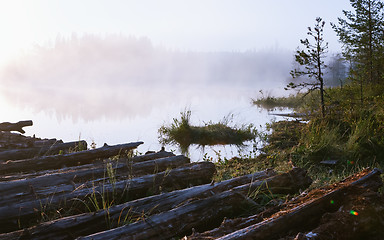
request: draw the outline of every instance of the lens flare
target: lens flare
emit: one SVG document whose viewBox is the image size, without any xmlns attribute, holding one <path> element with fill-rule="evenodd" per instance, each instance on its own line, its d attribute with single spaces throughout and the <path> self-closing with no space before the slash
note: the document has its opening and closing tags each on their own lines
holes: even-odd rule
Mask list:
<svg viewBox="0 0 384 240">
<path fill-rule="evenodd" d="M 357 214 L 359 213 L 353 210 L 351 210 L 350 213 L 351 214 L 355 216 L 359 215 Z"/>
</svg>

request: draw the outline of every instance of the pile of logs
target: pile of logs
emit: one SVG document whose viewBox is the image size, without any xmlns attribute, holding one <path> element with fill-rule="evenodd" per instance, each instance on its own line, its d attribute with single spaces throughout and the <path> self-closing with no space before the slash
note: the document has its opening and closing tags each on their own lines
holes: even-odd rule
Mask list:
<svg viewBox="0 0 384 240">
<path fill-rule="evenodd" d="M 367 237 L 369 233 L 373 233 L 377 235 L 378 230 L 383 232 L 383 228 L 384 224 L 380 218 L 384 212 L 384 204 L 383 199 L 377 192 L 382 183 L 380 175 L 381 171 L 377 169 L 371 170 L 366 169 L 362 172 L 336 184 L 320 189 L 315 189 L 308 193 L 305 192 L 299 196 L 277 207 L 258 214 L 245 218 L 226 220 L 218 228 L 201 233 L 194 233 L 190 236 L 184 238 L 189 240 L 196 239 L 372 239 Z M 340 214 L 344 214 L 344 220 L 350 220 L 350 225 L 337 229 L 330 228 L 322 229 L 322 223 L 326 224 L 334 213 Z M 372 214 L 372 209 L 369 208 L 371 199 L 382 202 L 379 210 Z M 358 206 L 354 199 L 360 197 L 363 202 Z M 371 217 L 374 224 L 364 222 Z M 343 224 L 343 220 L 339 219 L 338 225 Z M 363 214 L 372 215 L 367 217 Z M 358 215 L 362 215 L 359 219 Z"/>
<path fill-rule="evenodd" d="M 128 153 L 144 142 L 135 142 L 87 150 L 86 142 L 82 141 L 64 143 L 55 139 L 39 139 L 8 132 L 13 131 L 23 132 L 22 127 L 32 125 L 32 121 L 22 121 L 12 127 L 12 123 L 0 124 L 0 163 L 0 239 L 171 239 L 175 238 L 196 239 L 277 239 L 305 239 L 309 236 L 327 234 L 318 227 L 325 215 L 337 212 L 355 196 L 369 192 L 373 196 L 381 185 L 380 170 L 365 171 L 344 181 L 324 189 L 317 189 L 307 193 L 303 191 L 311 184 L 311 180 L 303 169 L 295 168 L 288 172 L 279 174 L 271 169 L 215 183 L 211 180 L 215 173 L 215 164 L 208 162 L 191 162 L 187 157 L 162 150 L 158 152 L 131 157 Z M 295 198 L 266 209 L 259 205 L 257 195 L 294 194 L 303 193 Z M 251 212 L 258 214 L 249 216 Z"/>
</svg>

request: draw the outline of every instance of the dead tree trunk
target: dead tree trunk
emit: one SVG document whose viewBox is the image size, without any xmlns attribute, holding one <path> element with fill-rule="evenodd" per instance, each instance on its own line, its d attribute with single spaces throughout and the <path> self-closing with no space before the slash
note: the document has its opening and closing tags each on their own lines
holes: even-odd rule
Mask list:
<svg viewBox="0 0 384 240">
<path fill-rule="evenodd" d="M 44 170 L 37 172 L 21 173 L 9 175 L 0 176 L 0 183 L 6 181 L 10 181 L 28 179 L 39 177 L 46 175 L 54 175 L 59 173 L 81 171 L 88 169 L 105 168 L 105 160 L 103 161 L 97 161 L 90 164 L 78 165 L 80 166 L 65 167 L 58 169 L 54 169 Z M 152 154 L 144 155 L 136 156 L 129 158 L 119 158 L 117 162 L 132 164 L 156 159 L 170 157 L 176 155 L 171 152 L 167 152 L 163 151 Z M 86 181 L 90 179 L 84 179 Z"/>
<path fill-rule="evenodd" d="M 34 199 L 37 193 L 41 189 L 50 194 L 54 193 L 59 185 L 63 188 L 64 185 L 69 185 L 68 190 L 74 186 L 79 187 L 82 182 L 88 182 L 95 179 L 107 179 L 109 178 L 105 164 L 94 167 L 87 167 L 86 169 L 71 171 L 62 171 L 58 173 L 44 175 L 33 178 L 17 180 L 6 182 L 0 182 L 0 205 L 6 205 L 10 202 L 16 201 L 21 199 L 30 198 Z M 111 167 L 113 170 L 113 176 L 115 179 L 130 178 L 133 176 L 137 176 L 159 172 L 169 169 L 179 167 L 190 163 L 190 159 L 182 155 L 171 157 L 163 158 L 137 163 L 115 163 L 110 160 Z M 38 196 L 41 198 L 46 196 Z M 52 193 L 49 192 L 51 188 Z"/>
<path fill-rule="evenodd" d="M 159 152 L 148 154 L 143 155 L 135 156 L 131 158 L 127 159 L 127 161 L 131 161 L 136 163 L 141 162 L 142 162 L 155 159 L 169 157 L 174 156 L 176 155 L 171 152 L 163 151 L 159 151 Z"/>
<path fill-rule="evenodd" d="M 217 194 L 205 199 L 201 199 L 166 212 L 161 213 L 147 218 L 141 221 L 106 231 L 87 236 L 79 239 L 91 239 L 95 240 L 100 239 L 133 239 L 137 240 L 142 239 L 154 239 L 158 238 L 167 239 L 184 234 L 194 228 L 210 223 L 219 221 L 228 213 L 236 211 L 241 207 L 242 203 L 247 202 L 247 193 L 256 187 L 260 191 L 266 190 L 274 192 L 274 190 L 283 190 L 282 186 L 285 184 L 284 193 L 287 189 L 296 190 L 300 187 L 307 186 L 310 184 L 307 177 L 302 178 L 305 173 L 303 169 L 295 169 L 290 172 L 263 180 L 240 186 L 224 192 Z M 295 178 L 290 181 L 289 178 Z M 278 186 L 274 186 L 277 182 Z"/>
<path fill-rule="evenodd" d="M 26 179 L 30 179 L 40 177 L 45 175 L 49 175 L 61 173 L 66 172 L 71 173 L 69 172 L 81 171 L 86 169 L 90 169 L 97 168 L 105 165 L 103 161 L 98 161 L 89 164 L 79 165 L 80 166 L 65 167 L 58 169 L 54 169 L 44 170 L 36 172 L 20 173 L 14 173 L 11 175 L 5 174 L 7 175 L 0 176 L 0 183 L 3 182 L 17 181 Z"/>
<path fill-rule="evenodd" d="M 125 175 L 134 176 L 138 176 L 148 174 L 152 174 L 158 172 L 164 171 L 167 169 L 172 169 L 190 163 L 190 159 L 186 157 L 183 155 L 178 155 L 178 156 L 162 158 L 144 161 L 145 162 L 129 162 L 125 164 L 125 167 L 116 169 L 118 173 L 121 174 L 125 173 Z"/>
<path fill-rule="evenodd" d="M 290 231 L 298 230 L 299 231 L 304 228 L 317 222 L 325 212 L 337 210 L 341 205 L 344 199 L 348 198 L 346 191 L 350 188 L 358 186 L 365 188 L 371 188 L 376 189 L 381 185 L 380 170 L 376 169 L 361 178 L 351 183 L 345 184 L 342 182 L 340 187 L 329 192 L 325 191 L 324 194 L 317 198 L 305 202 L 301 204 L 295 204 L 292 208 L 284 209 L 279 213 L 270 218 L 258 223 L 233 232 L 217 239 L 223 240 L 244 239 L 277 239 Z"/>
<path fill-rule="evenodd" d="M 5 163 L 0 163 L 0 174 L 4 174 L 35 171 L 50 169 L 58 169 L 64 166 L 71 166 L 85 164 L 90 163 L 94 160 L 100 158 L 106 158 L 117 155 L 122 154 L 126 151 L 131 150 L 144 143 L 142 142 L 135 142 L 133 143 L 123 144 L 111 146 L 105 146 L 101 148 L 60 155 L 45 156 L 36 158 L 3 162 Z"/>
<path fill-rule="evenodd" d="M 63 143 L 63 141 L 62 140 L 58 140 L 54 138 L 52 139 L 43 139 L 34 137 L 30 137 L 26 136 L 16 133 L 8 132 L 4 132 L 0 131 L 0 151 L 5 151 L 15 149 L 19 149 L 35 147 L 41 147 L 49 145 L 52 145 L 56 143 Z"/>
<path fill-rule="evenodd" d="M 224 216 L 230 212 L 240 208 L 246 200 L 246 197 L 233 191 L 226 191 L 205 199 L 201 199 L 169 211 L 146 218 L 138 222 L 102 232 L 83 237 L 78 238 L 78 240 L 95 240 L 108 239 L 112 240 L 117 239 L 133 239 L 137 240 L 144 239 L 169 239 L 176 236 L 179 236 L 201 224 L 206 224 L 219 216 L 219 218 Z"/>
<path fill-rule="evenodd" d="M 207 184 L 148 197 L 132 201 L 111 207 L 107 210 L 103 210 L 93 213 L 88 213 L 64 218 L 49 222 L 43 223 L 25 230 L 22 230 L 7 234 L 0 235 L 1 239 L 12 239 L 20 237 L 27 236 L 36 240 L 49 239 L 66 239 L 89 235 L 98 232 L 104 231 L 110 228 L 117 227 L 125 224 L 122 218 L 128 217 L 134 219 L 140 217 L 142 213 L 149 215 L 157 214 L 162 212 L 169 211 L 178 206 L 189 203 L 187 200 L 207 198 L 228 190 L 234 187 L 267 178 L 277 174 L 272 170 L 266 170 L 261 172 L 227 180 L 213 185 Z M 109 222 L 104 220 L 109 218 Z M 91 228 L 87 226 L 92 226 Z"/>
<path fill-rule="evenodd" d="M 64 187 L 58 186 L 55 194 L 42 199 L 38 198 L 39 194 L 47 194 L 44 190 L 38 191 L 34 191 L 37 197 L 35 200 L 18 202 L 0 207 L 0 232 L 12 231 L 18 228 L 18 223 L 22 225 L 34 219 L 38 218 L 43 211 L 48 214 L 50 210 L 65 208 L 73 208 L 79 211 L 87 211 L 87 207 L 92 208 L 91 203 L 85 204 L 88 198 L 92 198 L 93 203 L 101 203 L 102 199 L 112 199 L 117 203 L 146 196 L 148 194 L 156 194 L 160 192 L 164 189 L 177 189 L 184 188 L 190 185 L 202 184 L 210 181 L 215 171 L 215 167 L 213 163 L 205 162 L 187 165 L 187 166 L 137 178 L 121 181 L 114 183 L 107 183 L 105 182 L 91 188 L 80 188 L 74 189 L 66 184 Z M 80 201 L 84 203 L 79 204 Z"/>
<path fill-rule="evenodd" d="M 0 131 L 17 131 L 23 134 L 26 132 L 21 128 L 28 126 L 32 126 L 33 124 L 32 120 L 27 120 L 25 121 L 20 121 L 16 123 L 12 123 L 6 122 L 0 123 Z"/>
<path fill-rule="evenodd" d="M 64 153 L 68 153 L 68 150 L 71 149 L 75 150 L 76 149 L 83 149 L 83 150 L 87 149 L 87 145 L 86 141 L 74 141 L 76 142 L 58 143 L 54 143 L 54 144 L 41 147 L 37 147 L 18 149 L 9 150 L 0 152 L 0 161 L 15 160 L 26 159 L 33 158 L 39 156 L 45 156 L 49 155 L 58 154 L 62 151 Z"/>
</svg>

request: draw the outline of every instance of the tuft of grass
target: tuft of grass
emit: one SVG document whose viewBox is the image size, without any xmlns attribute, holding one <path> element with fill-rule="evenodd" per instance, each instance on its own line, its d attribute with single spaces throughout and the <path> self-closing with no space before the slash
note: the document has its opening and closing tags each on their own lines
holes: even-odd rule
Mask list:
<svg viewBox="0 0 384 240">
<path fill-rule="evenodd" d="M 304 106 L 306 102 L 304 100 L 306 96 L 305 94 L 290 95 L 287 97 L 274 97 L 269 95 L 265 96 L 263 92 L 259 91 L 260 92 L 262 96 L 261 97 L 256 99 L 252 99 L 253 104 L 266 109 L 271 110 L 277 108 L 298 108 Z"/>
<path fill-rule="evenodd" d="M 229 127 L 229 118 L 224 118 L 224 120 L 217 123 L 209 122 L 202 126 L 192 126 L 190 123 L 191 111 L 185 111 L 180 113 L 181 115 L 180 119 L 173 118 L 173 123 L 168 126 L 164 125 L 158 130 L 159 134 L 159 142 L 164 145 L 169 144 L 179 146 L 182 153 L 187 153 L 190 145 L 196 144 L 202 147 L 214 145 L 228 145 L 226 144 L 234 145 L 241 147 L 245 141 L 255 140 L 257 133 L 256 128 L 251 124 L 238 127 Z"/>
</svg>

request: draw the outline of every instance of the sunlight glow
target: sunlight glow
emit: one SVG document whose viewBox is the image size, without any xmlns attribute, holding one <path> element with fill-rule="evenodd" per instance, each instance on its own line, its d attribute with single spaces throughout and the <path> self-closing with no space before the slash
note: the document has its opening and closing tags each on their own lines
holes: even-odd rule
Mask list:
<svg viewBox="0 0 384 240">
<path fill-rule="evenodd" d="M 2 95 L 0 91 L 0 110 L 1 108 L 0 115 L 0 122 L 16 121 L 20 121 L 18 120 L 17 120 L 20 116 L 18 115 L 21 115 L 16 113 L 20 111 L 17 111 L 14 107 L 13 109 L 11 105 Z M 0 90 L 1 92 L 1 87 Z"/>
<path fill-rule="evenodd" d="M 34 37 L 37 31 L 35 24 L 39 16 L 33 16 L 31 11 L 33 8 L 32 1 L 28 2 L 16 0 L 10 1 L 0 0 L 0 30 L 1 34 L 0 43 L 0 64 L 4 63 L 10 58 L 15 57 L 19 53 L 21 49 L 31 45 L 34 40 Z"/>
</svg>

